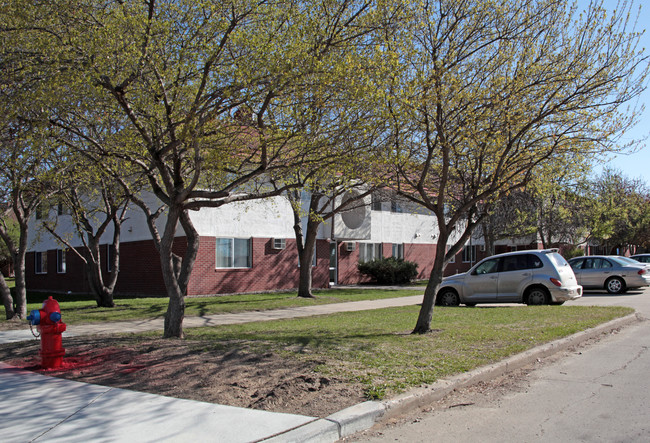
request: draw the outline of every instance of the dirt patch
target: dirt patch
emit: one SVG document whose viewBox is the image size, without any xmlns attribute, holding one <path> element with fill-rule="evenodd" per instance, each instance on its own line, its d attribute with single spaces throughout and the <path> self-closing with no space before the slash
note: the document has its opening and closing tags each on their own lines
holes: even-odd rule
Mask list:
<svg viewBox="0 0 650 443">
<path fill-rule="evenodd" d="M 268 352 L 261 352 L 195 340 L 146 340 L 118 337 L 76 337 L 63 340 L 66 351 L 63 367 L 54 371 L 40 368 L 39 341 L 0 345 L 0 361 L 13 366 L 60 378 L 181 398 L 234 406 L 322 417 L 365 400 L 362 386 L 331 376 L 326 376 L 314 370 L 318 366 L 336 362 L 302 360 L 278 355 Z"/>
</svg>

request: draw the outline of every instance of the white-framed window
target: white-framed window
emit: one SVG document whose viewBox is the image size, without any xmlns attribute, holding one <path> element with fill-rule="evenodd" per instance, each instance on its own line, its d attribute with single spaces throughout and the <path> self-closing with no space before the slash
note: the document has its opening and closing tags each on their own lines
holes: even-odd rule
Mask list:
<svg viewBox="0 0 650 443">
<path fill-rule="evenodd" d="M 251 239 L 231 238 L 216 238 L 216 268 L 250 268 L 252 265 L 252 260 Z"/>
<path fill-rule="evenodd" d="M 471 245 L 473 246 L 465 246 L 463 250 L 463 254 L 462 259 L 463 263 L 472 263 L 476 261 L 476 245 Z"/>
<path fill-rule="evenodd" d="M 375 259 L 382 258 L 382 243 L 359 243 L 359 263 L 371 261 Z"/>
<path fill-rule="evenodd" d="M 404 245 L 403 243 L 401 244 L 393 244 L 392 247 L 392 256 L 395 258 L 400 259 L 404 259 Z"/>
<path fill-rule="evenodd" d="M 62 249 L 58 249 L 57 252 L 57 273 L 62 274 L 62 273 L 66 273 L 66 250 Z"/>
<path fill-rule="evenodd" d="M 35 273 L 38 274 L 46 274 L 47 272 L 47 251 L 43 251 L 45 252 L 35 252 Z"/>
</svg>

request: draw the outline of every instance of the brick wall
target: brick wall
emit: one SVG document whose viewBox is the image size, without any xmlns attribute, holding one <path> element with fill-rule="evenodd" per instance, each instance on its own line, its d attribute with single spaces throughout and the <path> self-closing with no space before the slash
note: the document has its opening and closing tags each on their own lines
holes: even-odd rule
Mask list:
<svg viewBox="0 0 650 443">
<path fill-rule="evenodd" d="M 357 243 L 354 251 L 347 251 L 344 241 L 338 245 L 338 284 L 343 285 L 347 285 L 370 282 L 370 278 L 359 273 L 357 266 L 359 258 L 359 245 Z M 418 264 L 418 279 L 428 279 L 432 269 L 435 256 L 435 245 L 429 244 L 404 244 L 404 259 Z M 382 250 L 383 257 L 392 257 L 392 243 L 382 243 Z"/>
<path fill-rule="evenodd" d="M 216 269 L 216 239 L 212 237 L 201 237 L 199 250 L 188 288 L 188 295 L 205 295 L 229 293 L 266 291 L 297 288 L 299 275 L 297 250 L 294 239 L 286 239 L 286 248 L 281 250 L 272 249 L 272 238 L 252 238 L 252 267 L 241 269 Z M 158 253 L 151 241 L 121 243 L 120 270 L 115 295 L 145 295 L 162 296 L 166 295 Z M 58 292 L 88 293 L 89 289 L 81 259 L 71 252 L 67 252 L 67 273 L 56 274 L 56 249 L 48 253 L 48 273 L 43 275 L 34 273 L 34 253 L 29 253 L 26 264 L 28 289 Z M 357 269 L 359 253 L 358 246 L 352 251 L 347 251 L 345 242 L 338 243 L 338 283 L 342 285 L 369 282 L 369 278 L 360 274 Z M 433 264 L 436 246 L 421 244 L 404 244 L 405 259 L 418 263 L 419 278 L 428 278 Z M 312 287 L 317 288 L 329 287 L 329 241 L 317 240 L 317 266 L 312 268 Z M 186 249 L 185 237 L 175 239 L 174 252 L 183 255 Z M 387 257 L 392 254 L 392 244 L 383 243 L 383 254 Z M 102 246 L 102 268 L 106 270 L 106 246 Z"/>
<path fill-rule="evenodd" d="M 286 239 L 286 249 L 272 249 L 272 238 L 252 238 L 252 267 L 240 269 L 216 269 L 216 239 L 212 237 L 202 237 L 199 253 L 194 269 L 188 291 L 188 295 L 200 295 L 226 293 L 267 291 L 279 289 L 297 289 L 299 277 L 298 254 L 295 239 Z M 312 268 L 312 288 L 327 288 L 329 283 L 329 243 L 325 240 L 319 240 L 316 247 L 317 257 L 317 266 Z"/>
</svg>

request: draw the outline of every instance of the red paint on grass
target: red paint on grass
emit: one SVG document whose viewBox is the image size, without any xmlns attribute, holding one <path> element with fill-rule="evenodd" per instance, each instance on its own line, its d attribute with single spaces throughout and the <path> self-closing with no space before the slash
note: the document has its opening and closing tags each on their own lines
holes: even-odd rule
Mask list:
<svg viewBox="0 0 650 443">
<path fill-rule="evenodd" d="M 61 366 L 57 368 L 49 369 L 42 368 L 40 361 L 40 357 L 32 357 L 24 359 L 15 360 L 7 362 L 10 365 L 22 369 L 35 372 L 45 373 L 61 371 L 77 371 L 93 367 L 101 366 L 104 363 L 113 360 L 115 355 L 120 352 L 115 349 L 110 348 L 99 352 L 94 351 L 64 358 Z"/>
</svg>

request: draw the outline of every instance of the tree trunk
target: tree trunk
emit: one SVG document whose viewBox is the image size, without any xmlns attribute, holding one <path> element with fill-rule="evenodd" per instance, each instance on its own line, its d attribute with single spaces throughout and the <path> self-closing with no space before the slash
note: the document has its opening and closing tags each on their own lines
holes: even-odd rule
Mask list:
<svg viewBox="0 0 650 443">
<path fill-rule="evenodd" d="M 318 208 L 318 202 L 320 198 L 317 194 L 311 194 L 310 207 L 306 233 L 303 239 L 302 221 L 298 209 L 294 205 L 294 229 L 297 245 L 300 266 L 298 292 L 298 297 L 307 298 L 315 298 L 312 292 L 312 263 L 320 221 L 312 218 L 312 213 L 316 212 Z"/>
<path fill-rule="evenodd" d="M 13 306 L 13 299 L 11 295 L 11 292 L 5 280 L 5 276 L 0 271 L 0 294 L 2 298 L 5 309 L 6 315 L 6 319 L 9 320 L 14 319 L 15 313 Z"/>
<path fill-rule="evenodd" d="M 449 235 L 441 230 L 436 247 L 436 253 L 434 263 L 424 295 L 422 304 L 414 330 L 411 332 L 414 334 L 424 334 L 430 332 L 435 303 L 438 290 L 443 277 L 445 265 L 446 246 Z M 450 253 L 454 253 L 453 248 Z"/>
<path fill-rule="evenodd" d="M 90 288 L 98 307 L 114 307 L 113 288 L 107 287 L 104 283 L 101 267 L 100 251 L 100 247 L 99 243 L 100 235 L 94 236 L 88 233 L 88 246 L 90 256 L 86 263 L 86 273 Z M 119 229 L 116 225 L 115 229 Z"/>
<path fill-rule="evenodd" d="M 312 259 L 314 254 L 316 242 L 316 238 L 318 227 L 318 222 L 308 221 L 307 233 L 302 250 L 299 258 L 300 262 L 300 272 L 298 292 L 298 297 L 309 298 L 314 298 L 312 291 Z"/>
<path fill-rule="evenodd" d="M 436 252 L 436 256 L 433 268 L 429 278 L 429 281 L 425 290 L 422 306 L 419 313 L 415 328 L 412 332 L 414 334 L 424 334 L 430 332 L 436 297 L 439 287 L 443 277 L 444 265 L 445 243 L 438 243 Z M 442 251 L 440 245 L 443 244 Z"/>
<path fill-rule="evenodd" d="M 20 222 L 20 232 L 19 247 L 17 252 L 14 256 L 15 276 L 15 291 L 14 295 L 15 311 L 15 315 L 24 320 L 27 316 L 26 300 L 25 261 L 27 246 L 27 237 L 28 231 L 27 222 Z"/>
<path fill-rule="evenodd" d="M 198 253 L 199 243 L 199 236 L 192 223 L 186 210 L 174 210 L 170 208 L 164 234 L 161 240 L 159 248 L 163 277 L 169 298 L 168 309 L 165 317 L 163 338 L 184 338 L 183 323 L 185 308 L 185 297 L 191 274 Z M 187 245 L 185 255 L 181 258 L 173 253 L 173 244 L 178 220 L 180 222 L 186 235 Z"/>
</svg>

